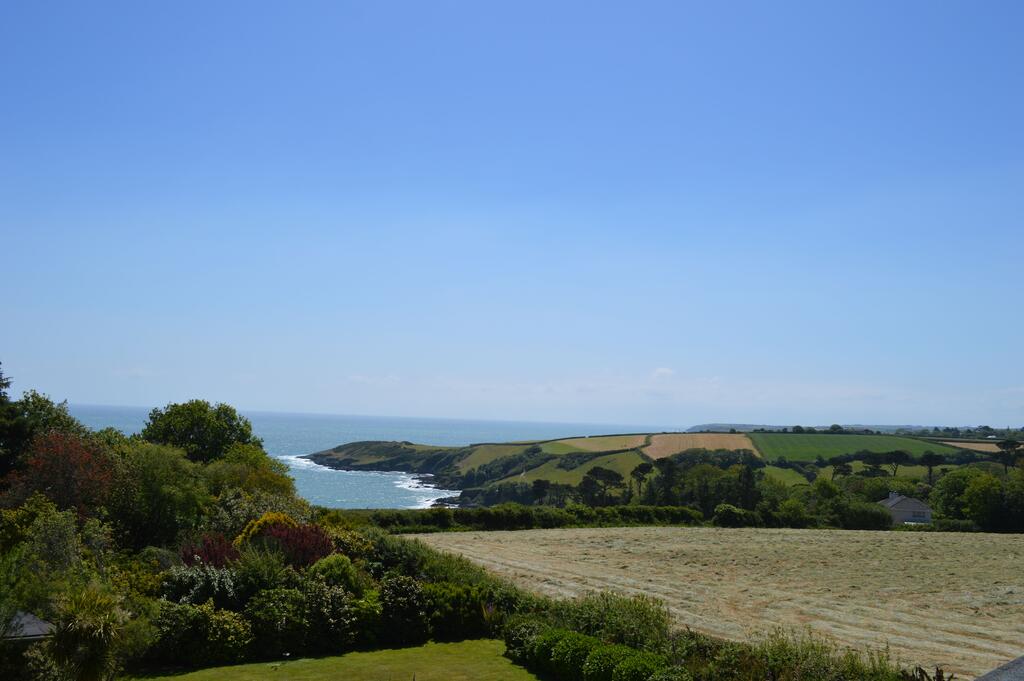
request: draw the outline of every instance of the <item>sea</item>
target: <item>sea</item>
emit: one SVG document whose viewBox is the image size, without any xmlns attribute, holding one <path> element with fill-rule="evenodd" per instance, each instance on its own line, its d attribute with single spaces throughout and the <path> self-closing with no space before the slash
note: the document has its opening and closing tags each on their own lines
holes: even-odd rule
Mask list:
<svg viewBox="0 0 1024 681">
<path fill-rule="evenodd" d="M 576 436 L 675 430 L 679 427 L 569 423 L 500 421 L 338 415 L 244 411 L 243 415 L 250 420 L 255 434 L 262 439 L 267 453 L 287 463 L 295 480 L 298 493 L 313 504 L 331 508 L 426 508 L 439 499 L 458 495 L 460 491 L 440 489 L 429 484 L 429 479 L 400 472 L 341 471 L 316 464 L 302 456 L 351 442 L 370 440 L 392 440 L 444 446 L 462 446 L 476 443 L 550 439 Z M 91 429 L 113 427 L 129 435 L 141 431 L 149 412 L 149 408 L 87 405 L 69 405 L 70 413 Z"/>
</svg>

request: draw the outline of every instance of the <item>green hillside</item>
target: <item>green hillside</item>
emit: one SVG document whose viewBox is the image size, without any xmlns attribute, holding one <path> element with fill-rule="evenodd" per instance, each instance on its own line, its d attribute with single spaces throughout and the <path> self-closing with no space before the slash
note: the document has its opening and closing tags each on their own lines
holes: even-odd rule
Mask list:
<svg viewBox="0 0 1024 681">
<path fill-rule="evenodd" d="M 578 485 L 588 471 L 597 466 L 615 470 L 626 478 L 638 464 L 651 459 L 641 450 L 651 442 L 651 436 L 631 434 L 532 442 L 490 443 L 460 447 L 438 447 L 401 442 L 359 442 L 345 444 L 307 457 L 319 463 L 341 469 L 364 470 L 394 470 L 433 475 L 432 482 L 443 488 L 464 490 L 489 488 L 505 483 L 531 483 L 536 480 L 547 480 L 553 483 Z M 765 474 L 791 485 L 804 483 L 813 472 L 830 477 L 832 468 L 808 470 L 819 456 L 825 458 L 862 451 L 885 452 L 904 450 L 917 457 L 929 450 L 939 454 L 954 455 L 959 449 L 938 443 L 898 436 L 813 433 L 748 433 L 750 440 L 768 464 Z M 927 474 L 923 466 L 905 465 L 898 472 L 899 477 L 921 479 Z M 693 435 L 693 446 L 710 449 L 706 435 Z M 786 468 L 770 465 L 781 457 L 791 462 Z M 859 473 L 865 466 L 854 461 L 853 469 Z"/>
<path fill-rule="evenodd" d="M 782 456 L 791 461 L 814 461 L 819 456 L 824 458 L 861 451 L 886 452 L 897 450 L 906 450 L 916 457 L 929 450 L 941 454 L 954 454 L 956 449 L 939 443 L 922 441 L 912 438 L 884 435 L 822 434 L 762 433 L 748 433 L 763 458 L 771 462 Z"/>
<path fill-rule="evenodd" d="M 531 482 L 538 479 L 545 479 L 555 483 L 578 485 L 588 471 L 595 466 L 599 466 L 617 471 L 628 479 L 630 473 L 634 468 L 645 460 L 640 453 L 634 450 L 630 450 L 597 457 L 568 470 L 559 467 L 561 457 L 549 461 L 537 467 L 520 474 L 508 477 L 498 482 Z"/>
</svg>

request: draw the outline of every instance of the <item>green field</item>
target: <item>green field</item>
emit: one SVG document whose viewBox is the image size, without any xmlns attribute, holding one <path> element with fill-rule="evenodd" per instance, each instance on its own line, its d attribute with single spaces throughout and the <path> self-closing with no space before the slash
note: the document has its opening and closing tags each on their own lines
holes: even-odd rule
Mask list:
<svg viewBox="0 0 1024 681">
<path fill-rule="evenodd" d="M 558 459 L 549 461 L 520 475 L 512 475 L 497 482 L 531 482 L 537 479 L 545 479 L 555 483 L 578 485 L 588 471 L 595 466 L 599 466 L 617 471 L 627 480 L 631 471 L 645 459 L 634 450 L 601 456 L 591 460 L 571 470 L 565 470 L 557 467 Z"/>
<path fill-rule="evenodd" d="M 790 486 L 801 484 L 807 484 L 807 479 L 802 475 L 796 471 L 791 469 L 772 466 L 766 466 L 764 470 L 766 476 Z"/>
<path fill-rule="evenodd" d="M 295 681 L 421 681 L 536 681 L 537 677 L 503 657 L 504 645 L 500 640 L 477 640 L 458 643 L 430 643 L 419 647 L 351 653 L 343 656 L 312 659 L 302 659 L 281 663 L 262 663 L 212 668 L 184 674 L 144 677 L 153 681 L 261 681 L 268 679 Z"/>
<path fill-rule="evenodd" d="M 562 440 L 546 442 L 541 445 L 542 452 L 558 455 L 561 455 L 570 453 L 583 451 L 582 449 Z"/>
<path fill-rule="evenodd" d="M 476 446 L 470 455 L 458 462 L 457 467 L 462 473 L 495 460 L 507 456 L 513 456 L 522 452 L 530 445 L 518 444 L 488 444 Z"/>
<path fill-rule="evenodd" d="M 942 444 L 903 437 L 882 435 L 809 434 L 759 433 L 748 433 L 763 458 L 770 461 L 783 457 L 791 461 L 814 461 L 819 455 L 826 459 L 838 455 L 852 453 L 862 450 L 877 452 L 904 450 L 909 452 L 916 457 L 929 450 L 941 454 L 954 454 L 957 450 Z"/>
</svg>

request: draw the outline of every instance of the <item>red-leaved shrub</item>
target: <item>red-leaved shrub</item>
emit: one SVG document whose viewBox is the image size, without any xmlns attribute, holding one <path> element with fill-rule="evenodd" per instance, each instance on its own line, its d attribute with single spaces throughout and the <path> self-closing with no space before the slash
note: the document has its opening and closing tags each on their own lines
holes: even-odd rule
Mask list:
<svg viewBox="0 0 1024 681">
<path fill-rule="evenodd" d="M 228 563 L 239 558 L 239 552 L 229 539 L 219 532 L 210 532 L 203 535 L 196 541 L 190 541 L 183 544 L 180 551 L 181 559 L 185 564 L 190 566 L 198 564 L 213 566 L 219 568 L 225 567 Z"/>
<path fill-rule="evenodd" d="M 305 567 L 332 553 L 333 549 L 333 542 L 327 532 L 317 525 L 301 525 L 293 527 L 285 525 L 270 525 L 264 529 L 260 535 L 262 541 L 275 546 L 282 552 L 287 563 L 293 567 L 300 568 Z"/>
</svg>

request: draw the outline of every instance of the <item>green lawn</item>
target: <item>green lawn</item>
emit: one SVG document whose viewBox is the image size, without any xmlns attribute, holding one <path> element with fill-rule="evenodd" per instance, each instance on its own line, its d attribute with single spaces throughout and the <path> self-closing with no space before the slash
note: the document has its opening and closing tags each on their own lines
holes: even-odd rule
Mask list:
<svg viewBox="0 0 1024 681">
<path fill-rule="evenodd" d="M 338 657 L 303 659 L 282 663 L 259 663 L 206 669 L 189 673 L 158 677 L 145 677 L 154 681 L 262 681 L 269 679 L 284 681 L 408 681 L 415 677 L 416 681 L 536 681 L 537 677 L 503 657 L 504 642 L 493 640 L 478 640 L 458 643 L 429 643 L 420 647 L 352 653 Z"/>
<path fill-rule="evenodd" d="M 956 453 L 956 449 L 934 442 L 926 442 L 911 438 L 883 435 L 854 435 L 759 433 L 748 433 L 749 436 L 764 458 L 769 461 L 774 460 L 781 456 L 792 461 L 814 461 L 819 455 L 827 459 L 833 456 L 864 450 L 878 452 L 886 452 L 896 450 L 905 450 L 917 457 L 928 450 L 943 454 Z"/>
</svg>

